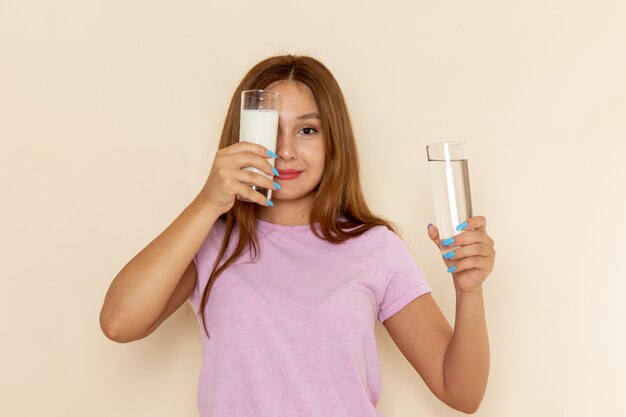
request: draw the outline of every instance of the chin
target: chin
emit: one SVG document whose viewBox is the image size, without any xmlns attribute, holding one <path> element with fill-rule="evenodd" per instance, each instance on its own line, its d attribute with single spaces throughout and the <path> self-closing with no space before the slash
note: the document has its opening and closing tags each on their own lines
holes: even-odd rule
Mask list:
<svg viewBox="0 0 626 417">
<path fill-rule="evenodd" d="M 272 196 L 271 200 L 296 200 L 301 199 L 308 196 L 313 193 L 313 190 L 308 192 L 302 193 L 299 192 L 295 193 L 288 190 L 283 189 L 281 190 L 276 190 L 272 191 Z"/>
</svg>

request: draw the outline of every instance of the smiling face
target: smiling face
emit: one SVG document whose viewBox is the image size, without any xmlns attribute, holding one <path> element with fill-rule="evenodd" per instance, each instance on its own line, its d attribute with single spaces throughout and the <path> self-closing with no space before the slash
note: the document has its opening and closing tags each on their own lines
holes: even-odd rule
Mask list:
<svg viewBox="0 0 626 417">
<path fill-rule="evenodd" d="M 280 96 L 279 124 L 276 153 L 278 157 L 275 162 L 275 166 L 280 175 L 273 179 L 283 188 L 272 191 L 272 200 L 312 200 L 314 190 L 320 182 L 324 169 L 325 159 L 324 142 L 320 117 L 316 102 L 311 89 L 307 86 L 299 82 L 285 80 L 270 84 L 266 89 L 277 92 Z"/>
</svg>

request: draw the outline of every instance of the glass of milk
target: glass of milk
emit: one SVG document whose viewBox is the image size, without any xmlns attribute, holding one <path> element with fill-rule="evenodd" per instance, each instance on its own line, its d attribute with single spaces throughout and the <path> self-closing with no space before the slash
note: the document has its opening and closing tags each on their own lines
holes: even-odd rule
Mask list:
<svg viewBox="0 0 626 417">
<path fill-rule="evenodd" d="M 440 236 L 440 243 L 462 232 L 455 228 L 472 216 L 472 208 L 468 167 L 466 142 L 443 142 L 429 145 L 426 147 L 433 192 L 437 226 Z M 441 245 L 440 247 L 443 255 L 457 248 L 453 245 L 445 246 Z"/>
<path fill-rule="evenodd" d="M 274 152 L 276 147 L 277 139 L 279 107 L 279 94 L 275 92 L 267 90 L 245 90 L 241 94 L 240 132 L 239 137 L 239 141 L 246 141 L 259 144 Z M 247 184 L 253 189 L 259 192 L 268 199 L 271 199 L 272 189 L 269 189 L 255 185 Z M 254 167 L 244 167 L 243 169 L 260 174 L 268 178 L 273 179 L 273 177 Z M 275 158 L 270 158 L 269 161 L 273 167 L 275 163 Z M 238 199 L 244 201 L 251 201 L 243 197 L 237 196 Z"/>
</svg>

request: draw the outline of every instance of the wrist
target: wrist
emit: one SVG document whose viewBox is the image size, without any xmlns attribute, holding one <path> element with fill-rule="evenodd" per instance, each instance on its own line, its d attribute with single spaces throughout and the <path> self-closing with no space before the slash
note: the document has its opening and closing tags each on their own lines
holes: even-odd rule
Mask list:
<svg viewBox="0 0 626 417">
<path fill-rule="evenodd" d="M 207 203 L 201 200 L 196 197 L 189 206 L 194 208 L 200 211 L 203 216 L 206 216 L 217 220 L 223 213 L 210 203 Z"/>
<path fill-rule="evenodd" d="M 482 300 L 483 294 L 483 290 L 482 285 L 472 290 L 464 290 L 457 287 L 456 290 L 456 295 L 458 300 L 481 298 Z"/>
</svg>

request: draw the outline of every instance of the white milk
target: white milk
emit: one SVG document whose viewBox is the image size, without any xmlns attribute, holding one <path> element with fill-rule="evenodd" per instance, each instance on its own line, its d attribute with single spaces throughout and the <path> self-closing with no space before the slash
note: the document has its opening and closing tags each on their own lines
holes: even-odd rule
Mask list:
<svg viewBox="0 0 626 417">
<path fill-rule="evenodd" d="M 246 141 L 259 144 L 272 151 L 275 151 L 277 139 L 278 119 L 279 114 L 277 110 L 270 110 L 262 109 L 260 110 L 242 110 L 241 113 L 239 141 Z M 254 167 L 245 167 L 244 169 L 260 174 L 271 179 L 273 177 Z M 274 157 L 268 160 L 274 167 Z M 271 188 L 269 194 L 267 198 L 271 198 Z"/>
</svg>

